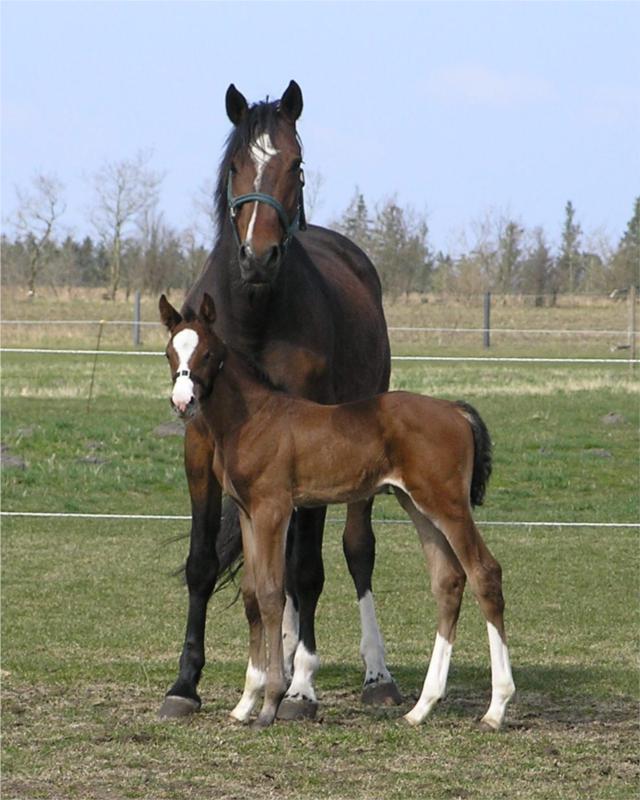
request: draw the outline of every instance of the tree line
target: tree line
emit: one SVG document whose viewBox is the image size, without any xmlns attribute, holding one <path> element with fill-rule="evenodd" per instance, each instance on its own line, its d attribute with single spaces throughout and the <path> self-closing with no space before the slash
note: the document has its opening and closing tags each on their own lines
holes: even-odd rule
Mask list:
<svg viewBox="0 0 640 800">
<path fill-rule="evenodd" d="M 473 294 L 488 291 L 533 295 L 538 306 L 561 293 L 608 293 L 640 283 L 640 195 L 635 201 L 624 235 L 616 244 L 604 236 L 586 238 L 571 200 L 566 203 L 559 244 L 554 250 L 543 228 L 526 229 L 518 220 L 502 214 L 488 213 L 460 238 L 455 254 L 432 250 L 427 215 L 400 205 L 394 196 L 371 207 L 358 189 L 341 216 L 330 225 L 360 245 L 377 265 L 385 295 L 395 297 L 411 293 L 442 292 Z M 137 290 L 152 293 L 190 287 L 202 268 L 215 232 L 212 183 L 204 184 L 193 204 L 200 220 L 181 232 L 166 222 L 157 204 L 163 175 L 149 168 L 150 154 L 141 152 L 131 159 L 105 163 L 93 177 L 94 202 L 89 217 L 93 233 L 78 239 L 70 234 L 61 237 L 61 223 L 65 210 L 64 187 L 55 177 L 36 174 L 28 190 L 17 189 L 17 209 L 10 223 L 11 233 L 2 233 L 2 281 L 26 286 L 32 296 L 42 285 L 104 287 L 105 296 L 114 300 L 118 292 Z M 307 193 L 308 217 L 312 216 L 323 178 L 314 173 Z"/>
</svg>

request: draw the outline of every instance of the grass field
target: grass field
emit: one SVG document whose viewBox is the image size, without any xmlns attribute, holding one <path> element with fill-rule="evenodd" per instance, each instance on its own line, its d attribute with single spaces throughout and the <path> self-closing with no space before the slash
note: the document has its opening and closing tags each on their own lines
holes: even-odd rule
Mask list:
<svg viewBox="0 0 640 800">
<path fill-rule="evenodd" d="M 359 624 L 355 596 L 341 552 L 339 523 L 328 526 L 325 548 L 327 579 L 318 614 L 320 720 L 314 723 L 278 724 L 262 734 L 232 724 L 226 716 L 240 695 L 246 660 L 246 632 L 241 604 L 232 605 L 232 588 L 214 597 L 211 607 L 201 713 L 187 723 L 160 724 L 154 714 L 174 676 L 183 632 L 186 591 L 172 573 L 185 557 L 187 522 L 2 518 L 3 798 L 158 798 L 367 798 L 487 798 L 636 798 L 639 784 L 638 711 L 638 529 L 484 526 L 483 534 L 504 568 L 510 648 L 518 694 L 508 713 L 506 729 L 495 736 L 482 733 L 474 723 L 487 706 L 490 687 L 487 635 L 475 602 L 467 596 L 454 651 L 448 697 L 420 729 L 411 729 L 400 718 L 421 689 L 436 624 L 416 536 L 410 526 L 379 522 L 375 590 L 389 664 L 407 701 L 400 709 L 374 710 L 360 706 Z M 494 437 L 496 467 L 479 521 L 638 522 L 638 380 L 625 365 L 402 364 L 394 366 L 393 385 L 471 401 L 480 409 Z M 179 437 L 155 437 L 154 428 L 169 419 L 168 380 L 164 359 L 105 357 L 98 360 L 93 402 L 87 410 L 91 358 L 9 354 L 2 359 L 2 441 L 7 453 L 23 459 L 25 466 L 3 469 L 3 510 L 187 514 L 188 508 Z M 72 320 L 90 309 L 75 301 L 35 311 Z M 402 516 L 390 498 L 380 498 L 375 515 L 386 520 Z M 559 355 L 560 341 L 532 344 L 536 352 Z M 570 323 L 577 329 L 594 327 L 588 308 Z M 609 349 L 585 338 L 582 351 L 594 356 Z M 602 330 L 625 326 L 611 317 L 597 321 Z M 3 315 L 15 319 L 22 308 L 5 303 Z M 395 306 L 388 314 L 397 325 L 405 318 Z M 519 327 L 541 327 L 520 315 Z M 405 353 L 420 342 L 399 342 Z M 79 343 L 78 332 L 59 341 Z M 420 325 L 410 307 L 405 319 Z"/>
</svg>

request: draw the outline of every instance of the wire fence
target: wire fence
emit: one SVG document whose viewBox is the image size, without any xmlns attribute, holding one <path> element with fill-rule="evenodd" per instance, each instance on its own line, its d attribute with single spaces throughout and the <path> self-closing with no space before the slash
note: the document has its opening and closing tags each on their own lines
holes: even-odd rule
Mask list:
<svg viewBox="0 0 640 800">
<path fill-rule="evenodd" d="M 78 519 L 133 521 L 191 521 L 191 515 L 134 514 L 114 513 L 62 512 L 0 511 L 0 516 L 8 517 Z M 640 529 L 640 523 L 624 522 L 560 521 L 542 521 L 478 520 L 478 524 L 482 526 L 499 527 L 556 528 L 591 528 L 614 529 Z M 413 525 L 411 520 L 379 517 L 374 517 L 373 521 L 378 524 L 403 525 Z M 342 517 L 328 517 L 327 522 L 333 524 L 345 524 L 346 518 Z"/>
</svg>

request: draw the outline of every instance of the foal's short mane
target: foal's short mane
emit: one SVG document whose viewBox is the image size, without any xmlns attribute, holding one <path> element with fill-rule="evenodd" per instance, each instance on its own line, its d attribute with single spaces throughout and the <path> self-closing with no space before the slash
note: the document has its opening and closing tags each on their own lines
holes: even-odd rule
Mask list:
<svg viewBox="0 0 640 800">
<path fill-rule="evenodd" d="M 232 160 L 237 152 L 248 147 L 260 134 L 266 132 L 274 142 L 276 138 L 278 130 L 282 120 L 278 113 L 279 101 L 270 102 L 268 98 L 266 100 L 251 105 L 247 112 L 237 125 L 233 127 L 227 139 L 224 151 L 220 163 L 215 194 L 216 214 L 218 236 L 220 236 L 228 212 L 227 201 L 227 182 Z M 300 140 L 296 133 L 296 139 L 301 147 Z"/>
<path fill-rule="evenodd" d="M 274 383 L 269 376 L 261 367 L 258 363 L 243 353 L 238 351 L 233 348 L 228 349 L 242 361 L 243 365 L 253 378 L 266 387 L 273 391 L 281 393 L 286 393 L 287 389 L 283 385 Z"/>
</svg>

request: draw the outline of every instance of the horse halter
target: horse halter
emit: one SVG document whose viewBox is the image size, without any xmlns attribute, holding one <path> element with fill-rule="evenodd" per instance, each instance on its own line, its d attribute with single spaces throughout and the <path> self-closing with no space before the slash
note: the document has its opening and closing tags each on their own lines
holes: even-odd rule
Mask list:
<svg viewBox="0 0 640 800">
<path fill-rule="evenodd" d="M 297 231 L 304 231 L 307 227 L 303 199 L 304 174 L 301 170 L 296 210 L 293 220 L 290 221 L 284 206 L 273 196 L 260 192 L 255 192 L 234 196 L 232 186 L 233 175 L 230 170 L 227 185 L 227 200 L 231 223 L 237 245 L 241 246 L 240 239 L 235 220 L 238 208 L 248 202 L 262 202 L 272 207 L 277 213 L 285 234 L 282 243 L 282 249 L 286 251 L 292 236 Z"/>
<path fill-rule="evenodd" d="M 185 377 L 191 380 L 194 384 L 198 384 L 205 392 L 207 389 L 204 382 L 199 376 L 192 373 L 190 369 L 186 368 L 178 369 L 173 375 L 172 380 L 173 385 L 181 377 Z M 224 356 L 220 361 L 212 382 L 213 386 L 213 382 L 222 369 L 224 364 Z"/>
</svg>

